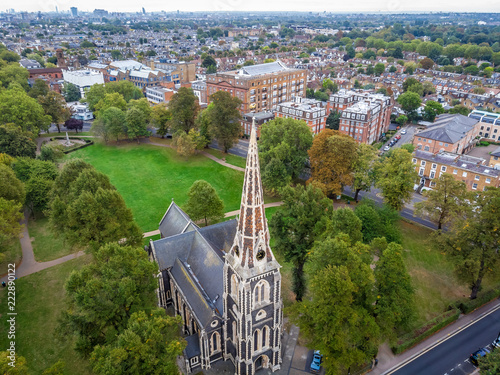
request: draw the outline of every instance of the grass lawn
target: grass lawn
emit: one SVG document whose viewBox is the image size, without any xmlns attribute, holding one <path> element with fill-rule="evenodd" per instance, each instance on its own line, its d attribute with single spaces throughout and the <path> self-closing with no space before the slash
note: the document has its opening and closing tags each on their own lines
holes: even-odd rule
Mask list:
<svg viewBox="0 0 500 375">
<path fill-rule="evenodd" d="M 431 236 L 432 230 L 403 221 L 400 222 L 403 241 L 404 257 L 407 268 L 411 276 L 416 295 L 416 303 L 418 319 L 415 323 L 416 327 L 446 311 L 449 304 L 469 294 L 468 288 L 463 284 L 458 282 L 453 273 L 453 265 L 447 257 L 434 249 L 431 245 Z"/>
<path fill-rule="evenodd" d="M 63 236 L 55 237 L 49 226 L 49 220 L 45 217 L 40 217 L 35 220 L 30 218 L 28 226 L 28 230 L 31 238 L 33 238 L 32 245 L 36 261 L 43 262 L 53 260 L 80 250 L 80 248 L 72 247 L 65 241 Z"/>
<path fill-rule="evenodd" d="M 87 255 L 22 278 L 16 281 L 16 353 L 26 358 L 31 374 L 40 375 L 44 370 L 52 365 L 60 359 L 66 363 L 65 375 L 90 375 L 91 371 L 87 366 L 87 361 L 82 360 L 73 350 L 74 344 L 72 340 L 61 342 L 54 337 L 58 317 L 65 306 L 65 297 L 64 284 L 71 271 L 82 267 L 91 257 Z M 3 349 L 8 348 L 7 325 L 7 289 L 0 288 L 0 312 L 3 318 L 0 323 L 0 345 Z"/>
<path fill-rule="evenodd" d="M 208 148 L 203 150 L 216 157 L 220 159 L 225 159 L 225 161 L 229 164 L 239 167 L 244 168 L 246 167 L 246 159 L 242 157 L 230 154 L 225 154 L 221 151 L 216 149 Z"/>
<path fill-rule="evenodd" d="M 0 275 L 5 275 L 8 271 L 8 264 L 14 263 L 19 264 L 21 260 L 22 256 L 22 251 L 21 246 L 19 240 L 14 240 L 11 244 L 7 245 L 5 249 L 2 249 L 2 253 L 5 257 L 3 262 L 0 262 Z"/>
<path fill-rule="evenodd" d="M 196 155 L 186 159 L 178 156 L 174 150 L 168 148 L 143 144 L 139 145 L 135 143 L 125 143 L 117 146 L 107 146 L 98 144 L 78 150 L 68 155 L 72 158 L 81 158 L 95 166 L 100 171 L 108 175 L 111 181 L 122 195 L 128 207 L 132 210 L 134 218 L 144 232 L 158 229 L 158 224 L 173 198 L 177 204 L 181 206 L 187 202 L 187 192 L 194 181 L 201 179 L 208 181 L 216 190 L 224 202 L 226 211 L 238 210 L 240 204 L 243 179 L 243 173 L 220 165 L 202 155 Z"/>
</svg>

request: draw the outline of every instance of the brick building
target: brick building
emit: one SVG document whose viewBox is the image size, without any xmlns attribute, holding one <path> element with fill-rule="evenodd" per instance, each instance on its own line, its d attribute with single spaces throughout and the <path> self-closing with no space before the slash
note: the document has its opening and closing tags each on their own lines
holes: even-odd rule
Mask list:
<svg viewBox="0 0 500 375">
<path fill-rule="evenodd" d="M 256 128 L 257 132 L 257 137 L 260 137 L 261 126 L 269 121 L 273 120 L 275 117 L 274 113 L 269 111 L 270 112 L 261 112 L 255 113 L 253 112 L 244 114 L 241 120 L 241 124 L 243 132 L 247 136 L 251 134 L 251 132 L 253 121 L 255 121 Z"/>
<path fill-rule="evenodd" d="M 276 117 L 291 118 L 305 121 L 313 133 L 313 134 L 317 134 L 326 127 L 326 119 L 328 115 L 325 102 L 320 101 L 313 99 L 305 99 L 307 98 L 296 97 L 293 101 L 282 103 L 276 107 Z"/>
<path fill-rule="evenodd" d="M 416 170 L 421 178 L 420 183 L 420 187 L 424 187 L 431 188 L 435 186 L 435 179 L 439 178 L 444 172 L 452 175 L 457 180 L 463 181 L 466 185 L 469 191 L 480 191 L 484 190 L 488 187 L 500 187 L 500 170 L 492 168 L 486 164 L 484 159 L 442 151 L 435 153 L 426 151 L 416 150 L 413 155 L 413 162 L 416 166 Z"/>
<path fill-rule="evenodd" d="M 382 133 L 388 132 L 390 122 L 390 117 L 394 104 L 393 98 L 382 94 L 376 94 L 364 92 L 342 90 L 330 96 L 327 106 L 327 116 L 333 111 L 341 112 L 339 131 L 354 138 L 359 143 L 365 143 L 370 144 L 377 141 Z"/>
<path fill-rule="evenodd" d="M 291 101 L 293 97 L 304 97 L 305 93 L 307 76 L 306 70 L 289 68 L 284 65 L 280 60 L 275 62 L 243 67 L 237 70 L 206 75 L 208 103 L 210 100 L 209 96 L 218 91 L 224 91 L 229 92 L 232 96 L 240 99 L 242 103 L 240 110 L 242 114 L 252 111 L 259 112 L 276 108 L 278 104 L 285 102 Z"/>
<path fill-rule="evenodd" d="M 479 135 L 480 124 L 476 119 L 458 114 L 445 114 L 437 117 L 436 121 L 425 130 L 415 134 L 413 140 L 413 144 L 417 150 L 427 151 L 435 154 L 442 151 L 458 154 L 464 154 L 476 145 L 476 139 Z"/>
<path fill-rule="evenodd" d="M 500 114 L 496 113 L 489 112 L 477 110 L 473 110 L 468 117 L 475 119 L 479 121 L 479 136 L 482 138 L 494 141 L 500 141 Z"/>
<path fill-rule="evenodd" d="M 152 63 L 152 69 L 159 69 L 165 71 L 166 74 L 172 76 L 172 80 L 177 84 L 190 82 L 196 80 L 196 64 L 192 62 L 188 62 L 173 60 L 161 59 Z"/>
<path fill-rule="evenodd" d="M 154 104 L 164 103 L 168 103 L 172 97 L 177 91 L 173 89 L 164 87 L 147 87 L 145 92 L 147 100 Z"/>
</svg>

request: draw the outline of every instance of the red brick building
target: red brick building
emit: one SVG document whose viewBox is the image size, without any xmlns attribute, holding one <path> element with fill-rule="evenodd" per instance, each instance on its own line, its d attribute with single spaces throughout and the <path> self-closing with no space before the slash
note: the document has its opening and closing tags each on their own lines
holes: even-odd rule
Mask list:
<svg viewBox="0 0 500 375">
<path fill-rule="evenodd" d="M 317 134 L 326 128 L 326 119 L 328 116 L 326 107 L 326 103 L 319 100 L 296 97 L 293 101 L 280 104 L 276 108 L 276 117 L 291 118 L 305 121 L 313 133 L 313 134 Z"/>
</svg>

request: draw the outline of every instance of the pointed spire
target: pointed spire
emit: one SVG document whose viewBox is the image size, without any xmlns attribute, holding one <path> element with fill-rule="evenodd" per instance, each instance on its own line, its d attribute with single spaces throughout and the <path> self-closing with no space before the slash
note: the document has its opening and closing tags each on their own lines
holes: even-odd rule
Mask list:
<svg viewBox="0 0 500 375">
<path fill-rule="evenodd" d="M 238 263 L 244 268 L 252 268 L 257 265 L 272 261 L 274 258 L 269 245 L 269 232 L 265 216 L 263 194 L 258 153 L 257 138 L 257 132 L 255 122 L 255 118 L 253 118 L 249 145 L 248 150 L 244 182 L 237 231 L 231 254 L 236 257 Z"/>
</svg>

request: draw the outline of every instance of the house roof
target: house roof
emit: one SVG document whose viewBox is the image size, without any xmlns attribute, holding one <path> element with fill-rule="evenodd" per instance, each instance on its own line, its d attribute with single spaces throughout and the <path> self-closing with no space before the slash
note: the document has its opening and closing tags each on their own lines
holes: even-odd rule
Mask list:
<svg viewBox="0 0 500 375">
<path fill-rule="evenodd" d="M 245 66 L 240 69 L 238 73 L 241 75 L 254 76 L 269 74 L 280 72 L 284 71 L 289 69 L 280 61 L 276 61 L 274 62 L 255 65 Z"/>
<path fill-rule="evenodd" d="M 417 134 L 420 137 L 453 144 L 460 140 L 478 123 L 477 119 L 470 118 L 459 114 L 455 114 L 451 115 L 447 114 L 438 117 L 436 121 L 425 130 Z"/>
<path fill-rule="evenodd" d="M 190 336 L 185 337 L 185 339 L 187 343 L 187 345 L 184 351 L 185 357 L 188 359 L 192 358 L 201 354 L 199 342 L 199 337 L 198 333 L 197 333 Z"/>
</svg>

